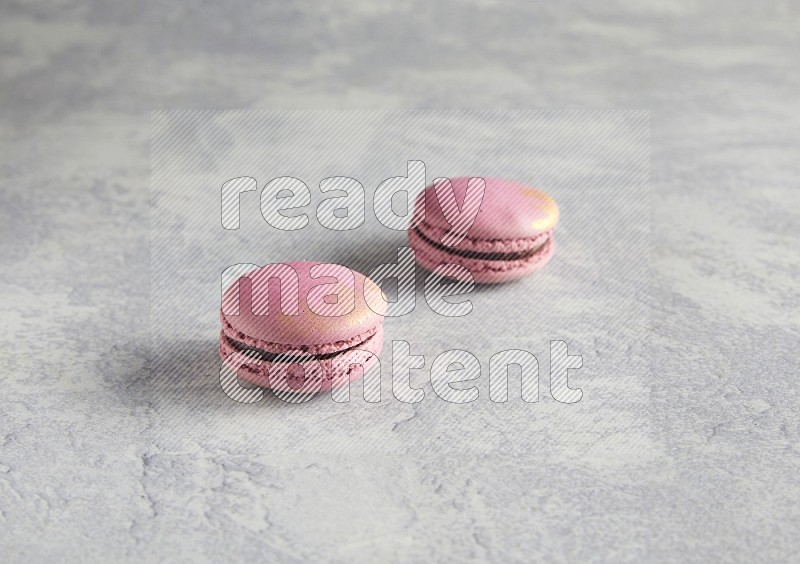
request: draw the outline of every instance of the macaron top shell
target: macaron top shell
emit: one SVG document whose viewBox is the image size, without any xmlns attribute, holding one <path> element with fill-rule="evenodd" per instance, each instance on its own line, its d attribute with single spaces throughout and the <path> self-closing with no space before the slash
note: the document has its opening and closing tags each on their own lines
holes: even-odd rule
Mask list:
<svg viewBox="0 0 800 564">
<path fill-rule="evenodd" d="M 465 239 L 455 247 L 468 249 L 475 240 L 518 240 L 531 239 L 553 230 L 559 218 L 559 211 L 556 203 L 550 196 L 538 189 L 513 181 L 503 179 L 481 177 L 485 182 L 485 189 L 478 213 Z M 427 187 L 417 200 L 415 210 L 416 218 L 422 211 L 422 201 L 424 197 L 424 218 L 419 226 L 422 230 L 431 233 L 450 231 L 451 225 L 442 210 L 442 203 L 436 191 L 442 191 L 446 184 L 443 179 Z M 468 186 L 471 177 L 459 177 L 450 179 L 459 209 L 463 210 Z"/>
<path fill-rule="evenodd" d="M 231 339 L 272 351 L 282 352 L 294 348 L 314 353 L 333 352 L 357 344 L 376 332 L 382 323 L 385 307 L 380 288 L 363 275 L 340 265 L 305 261 L 269 265 L 253 271 L 235 281 L 223 294 L 221 315 L 224 333 Z"/>
</svg>

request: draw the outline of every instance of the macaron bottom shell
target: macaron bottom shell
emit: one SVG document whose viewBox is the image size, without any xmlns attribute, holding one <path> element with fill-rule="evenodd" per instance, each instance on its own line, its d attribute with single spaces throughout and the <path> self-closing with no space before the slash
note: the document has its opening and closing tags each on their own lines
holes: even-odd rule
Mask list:
<svg viewBox="0 0 800 564">
<path fill-rule="evenodd" d="M 346 349 L 316 356 L 297 350 L 297 354 L 307 358 L 312 355 L 316 361 L 307 360 L 294 363 L 285 363 L 286 357 L 292 353 L 282 353 L 284 362 L 277 363 L 263 357 L 250 362 L 240 362 L 243 357 L 237 356 L 236 364 L 232 364 L 230 360 L 243 349 L 234 345 L 223 331 L 220 335 L 220 355 L 228 368 L 237 370 L 240 378 L 257 386 L 283 392 L 296 392 L 302 389 L 314 393 L 325 391 L 358 379 L 375 363 L 383 345 L 383 329 L 379 326 L 376 331 L 366 340 Z M 272 359 L 272 353 L 266 353 Z M 280 366 L 281 370 L 274 370 Z"/>
<path fill-rule="evenodd" d="M 489 259 L 478 256 L 465 256 L 456 251 L 434 245 L 417 229 L 411 229 L 408 233 L 410 245 L 415 252 L 417 262 L 427 270 L 432 271 L 442 264 L 458 264 L 468 269 L 477 283 L 500 283 L 516 280 L 537 271 L 546 265 L 553 256 L 555 249 L 555 245 L 551 232 L 540 246 L 527 255 L 520 256 L 518 245 L 509 245 L 508 253 L 516 257 L 506 260 L 496 255 L 502 253 L 502 248 L 498 248 L 497 240 L 492 242 L 492 249 L 493 257 Z"/>
</svg>

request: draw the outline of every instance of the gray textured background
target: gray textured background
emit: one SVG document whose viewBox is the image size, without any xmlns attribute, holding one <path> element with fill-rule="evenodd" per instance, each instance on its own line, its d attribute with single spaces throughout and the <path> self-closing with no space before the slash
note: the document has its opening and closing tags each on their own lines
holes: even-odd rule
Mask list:
<svg viewBox="0 0 800 564">
<path fill-rule="evenodd" d="M 800 197 L 797 192 L 800 71 L 800 18 L 793 2 L 734 3 L 722 2 L 407 3 L 392 9 L 357 2 L 251 6 L 244 2 L 116 5 L 68 2 L 3 3 L 0 21 L 0 160 L 3 182 L 1 217 L 3 338 L 0 344 L 0 551 L 5 561 L 195 560 L 246 559 L 418 560 L 791 561 L 800 559 L 800 469 L 797 374 Z M 505 420 L 494 411 L 470 418 L 461 406 L 358 411 L 323 419 L 317 402 L 299 408 L 260 403 L 265 418 L 283 411 L 298 424 L 273 437 L 262 421 L 232 429 L 241 406 L 186 405 L 186 389 L 210 384 L 150 380 L 148 368 L 149 208 L 149 110 L 183 108 L 619 108 L 651 111 L 652 280 L 650 376 L 640 386 L 581 412 L 590 396 L 574 406 L 537 404 L 530 420 Z M 331 436 L 351 439 L 335 453 Z M 375 442 L 356 440 L 368 428 Z"/>
</svg>

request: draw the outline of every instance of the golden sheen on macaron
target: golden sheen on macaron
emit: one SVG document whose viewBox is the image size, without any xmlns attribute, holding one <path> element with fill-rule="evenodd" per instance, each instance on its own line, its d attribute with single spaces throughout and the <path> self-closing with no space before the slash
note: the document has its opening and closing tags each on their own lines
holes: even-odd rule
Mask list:
<svg viewBox="0 0 800 564">
<path fill-rule="evenodd" d="M 418 196 L 408 242 L 415 252 L 417 262 L 426 269 L 432 271 L 442 264 L 455 264 L 465 267 L 478 283 L 499 283 L 518 279 L 541 269 L 552 258 L 554 251 L 553 232 L 559 218 L 559 209 L 554 199 L 539 189 L 513 181 L 495 178 L 461 177 L 450 179 L 438 179 Z"/>
</svg>

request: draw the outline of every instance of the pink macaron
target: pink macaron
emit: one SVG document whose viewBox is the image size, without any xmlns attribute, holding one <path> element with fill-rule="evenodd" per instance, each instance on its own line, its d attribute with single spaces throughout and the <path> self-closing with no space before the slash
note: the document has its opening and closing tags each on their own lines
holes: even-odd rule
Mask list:
<svg viewBox="0 0 800 564">
<path fill-rule="evenodd" d="M 237 370 L 240 377 L 258 386 L 287 391 L 323 391 L 358 378 L 376 361 L 383 344 L 382 324 L 385 307 L 380 289 L 368 278 L 341 265 L 312 262 L 293 262 L 265 266 L 239 278 L 222 294 L 220 354 L 229 367 Z"/>
<path fill-rule="evenodd" d="M 559 218 L 558 206 L 550 196 L 538 189 L 513 181 L 495 178 L 462 177 L 451 179 L 438 179 L 418 196 L 408 240 L 421 266 L 432 271 L 442 264 L 456 264 L 465 267 L 478 283 L 499 283 L 517 279 L 539 270 L 550 260 L 554 251 L 553 231 Z"/>
</svg>

